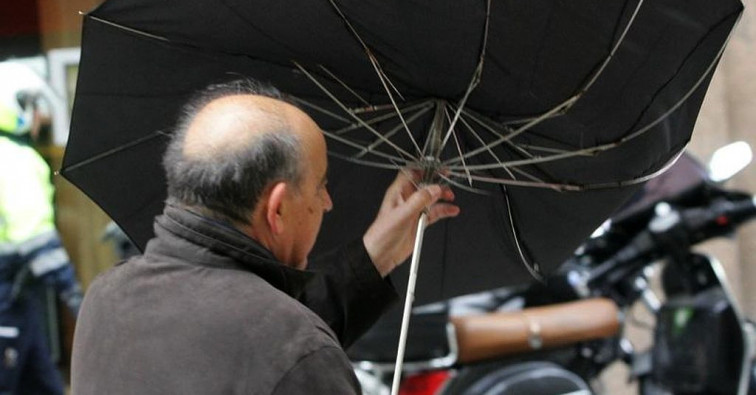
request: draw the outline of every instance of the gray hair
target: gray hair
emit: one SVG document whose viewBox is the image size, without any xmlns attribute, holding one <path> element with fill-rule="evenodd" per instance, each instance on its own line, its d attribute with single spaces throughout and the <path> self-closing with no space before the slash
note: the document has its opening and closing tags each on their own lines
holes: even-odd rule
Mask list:
<svg viewBox="0 0 756 395">
<path fill-rule="evenodd" d="M 184 155 L 183 149 L 187 131 L 195 117 L 210 102 L 225 97 L 245 94 L 264 96 L 291 103 L 274 87 L 264 85 L 252 80 L 244 79 L 213 85 L 200 92 L 184 106 L 175 130 L 163 159 L 163 165 L 166 172 L 168 191 L 168 203 L 199 209 L 205 215 L 218 219 L 248 224 L 250 216 L 265 188 L 271 183 L 281 181 L 290 183 L 295 187 L 300 184 L 302 147 L 298 138 L 286 129 L 286 122 L 279 123 L 280 130 L 272 130 L 252 138 L 246 146 L 218 155 L 200 158 Z"/>
</svg>

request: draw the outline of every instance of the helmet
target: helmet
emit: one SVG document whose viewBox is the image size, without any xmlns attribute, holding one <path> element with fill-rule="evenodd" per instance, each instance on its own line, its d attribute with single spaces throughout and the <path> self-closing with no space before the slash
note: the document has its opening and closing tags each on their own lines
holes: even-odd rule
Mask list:
<svg viewBox="0 0 756 395">
<path fill-rule="evenodd" d="M 44 80 L 27 66 L 17 62 L 16 61 L 0 62 L 0 132 L 16 135 L 21 135 L 30 132 L 34 110 L 33 101 L 45 86 Z"/>
</svg>

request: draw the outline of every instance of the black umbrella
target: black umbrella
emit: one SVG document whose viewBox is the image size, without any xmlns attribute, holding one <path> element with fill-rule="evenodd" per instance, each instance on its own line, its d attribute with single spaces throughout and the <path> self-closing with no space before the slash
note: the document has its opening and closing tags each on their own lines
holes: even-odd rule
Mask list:
<svg viewBox="0 0 756 395">
<path fill-rule="evenodd" d="M 529 280 L 556 266 L 643 182 L 673 160 L 687 143 L 714 66 L 743 7 L 738 0 L 580 1 L 393 1 L 109 0 L 85 16 L 81 60 L 70 136 L 61 173 L 98 203 L 140 247 L 152 236 L 152 218 L 162 210 L 165 188 L 160 159 L 178 109 L 191 93 L 209 84 L 246 76 L 269 82 L 297 99 L 327 133 L 331 158 L 329 184 L 336 208 L 325 220 L 316 251 L 362 234 L 375 213 L 384 189 L 400 167 L 422 167 L 455 186 L 463 215 L 428 230 L 417 297 L 421 302 Z M 401 289 L 407 270 L 395 272 Z"/>
</svg>

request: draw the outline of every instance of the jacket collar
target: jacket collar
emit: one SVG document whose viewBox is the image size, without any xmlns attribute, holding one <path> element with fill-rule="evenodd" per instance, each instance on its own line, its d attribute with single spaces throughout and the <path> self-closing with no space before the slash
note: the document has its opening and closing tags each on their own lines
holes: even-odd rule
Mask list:
<svg viewBox="0 0 756 395">
<path fill-rule="evenodd" d="M 159 245 L 166 243 L 171 246 L 176 238 L 188 241 L 221 256 L 231 258 L 242 269 L 255 273 L 276 288 L 295 298 L 300 295 L 305 285 L 314 273 L 288 267 L 277 261 L 270 251 L 229 224 L 205 217 L 183 208 L 167 205 L 164 210 L 163 215 L 157 217 L 155 223 L 156 240 L 150 241 L 145 251 L 145 256 L 160 249 Z M 198 264 L 191 249 L 178 249 L 170 251 L 188 263 Z"/>
</svg>

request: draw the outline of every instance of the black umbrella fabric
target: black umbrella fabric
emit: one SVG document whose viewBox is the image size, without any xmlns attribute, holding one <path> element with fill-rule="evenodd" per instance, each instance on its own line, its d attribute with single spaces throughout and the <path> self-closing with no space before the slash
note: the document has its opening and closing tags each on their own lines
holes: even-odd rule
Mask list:
<svg viewBox="0 0 756 395">
<path fill-rule="evenodd" d="M 629 1 L 606 0 L 458 1 L 391 1 L 109 0 L 85 16 L 81 60 L 70 136 L 61 173 L 98 203 L 140 247 L 152 236 L 152 218 L 161 211 L 166 191 L 160 159 L 179 108 L 192 93 L 212 83 L 247 77 L 269 82 L 296 99 L 327 134 L 330 154 L 329 187 L 336 209 L 326 217 L 315 252 L 361 235 L 372 219 L 384 191 L 399 168 L 423 168 L 454 186 L 462 215 L 428 229 L 418 283 L 419 303 L 530 280 L 557 266 L 593 230 L 648 179 L 673 161 L 688 141 L 714 66 L 743 7 L 738 0 L 693 0 Z M 405 283 L 405 267 L 393 274 L 400 289 Z"/>
</svg>

